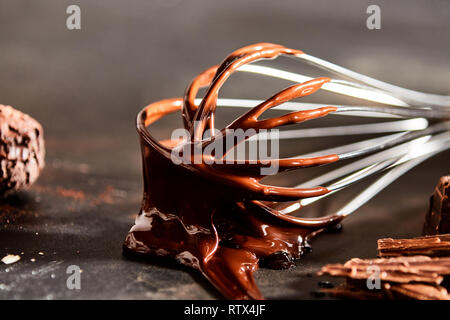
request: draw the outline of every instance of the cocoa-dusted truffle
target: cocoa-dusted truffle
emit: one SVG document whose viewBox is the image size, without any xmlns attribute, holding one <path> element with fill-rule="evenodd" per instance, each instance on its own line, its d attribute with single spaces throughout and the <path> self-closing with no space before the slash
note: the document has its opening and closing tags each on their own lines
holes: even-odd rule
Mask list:
<svg viewBox="0 0 450 320">
<path fill-rule="evenodd" d="M 0 193 L 4 193 L 10 190 L 16 190 L 27 186 L 35 182 L 44 166 L 45 150 L 42 125 L 34 119 L 28 115 L 9 106 L 0 105 Z"/>
<path fill-rule="evenodd" d="M 430 199 L 430 206 L 426 216 L 423 231 L 423 235 L 430 235 L 450 233 L 450 202 L 449 198 L 450 194 L 450 176 L 443 176 L 440 180 L 434 191 L 434 192 Z"/>
</svg>

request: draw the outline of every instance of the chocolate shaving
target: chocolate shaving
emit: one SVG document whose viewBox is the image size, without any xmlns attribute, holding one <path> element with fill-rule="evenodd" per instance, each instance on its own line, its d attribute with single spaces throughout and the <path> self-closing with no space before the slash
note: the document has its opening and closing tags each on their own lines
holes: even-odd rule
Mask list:
<svg viewBox="0 0 450 320">
<path fill-rule="evenodd" d="M 438 234 L 445 232 L 450 233 L 450 211 L 449 194 L 450 176 L 441 178 L 430 201 L 430 207 L 422 233 L 430 235 L 409 239 L 398 239 L 386 238 L 378 240 L 378 253 L 379 259 L 352 259 L 343 264 L 334 264 L 323 266 L 318 275 L 327 274 L 333 276 L 347 277 L 346 283 L 334 288 L 321 290 L 339 298 L 362 299 L 400 299 L 435 300 L 450 300 L 450 296 L 447 290 L 449 283 L 450 265 L 450 234 Z M 378 275 L 380 282 L 379 290 L 369 290 L 367 279 L 374 279 L 374 269 L 368 269 L 372 266 L 378 267 Z"/>
<path fill-rule="evenodd" d="M 410 256 L 415 255 L 438 256 L 450 256 L 450 234 L 420 237 L 409 239 L 397 239 L 387 238 L 378 240 L 378 256 L 381 257 Z"/>
<path fill-rule="evenodd" d="M 434 300 L 450 300 L 450 296 L 444 287 L 432 285 L 416 283 L 412 284 L 385 284 L 379 289 L 369 290 L 366 288 L 346 283 L 334 288 L 328 289 L 324 289 L 321 291 L 336 297 L 344 299 L 365 300 L 398 299 Z"/>
<path fill-rule="evenodd" d="M 333 276 L 346 277 L 346 283 L 335 288 L 325 289 L 321 291 L 340 298 L 365 300 L 372 299 L 400 299 L 437 300 L 450 300 L 450 296 L 443 284 L 445 283 L 444 278 L 450 274 L 450 258 L 434 258 L 423 256 L 411 256 L 407 257 L 382 258 L 374 259 L 366 259 L 366 260 L 355 258 L 348 261 L 344 264 L 332 264 L 324 266 L 317 275 L 329 275 Z M 370 289 L 367 280 L 376 278 L 378 275 L 380 282 L 380 287 Z M 369 268 L 377 266 L 378 270 L 374 269 Z"/>
<path fill-rule="evenodd" d="M 409 298 L 419 300 L 450 300 L 450 295 L 444 287 L 440 286 L 435 286 L 424 284 L 412 284 L 390 285 L 386 284 L 384 289 L 391 292 L 393 298 Z"/>
<path fill-rule="evenodd" d="M 373 271 L 369 267 L 374 266 L 379 268 L 379 276 L 381 281 L 386 282 L 406 283 L 419 282 L 434 284 L 439 285 L 443 280 L 443 275 L 450 275 L 450 258 L 432 258 L 424 256 L 414 256 L 412 257 L 405 257 L 370 259 L 365 260 L 357 258 L 352 259 L 343 264 L 332 264 L 324 266 L 319 273 L 319 275 L 327 274 L 333 276 L 347 277 L 353 279 L 364 280 L 374 275 Z"/>
<path fill-rule="evenodd" d="M 423 229 L 423 235 L 430 235 L 439 234 L 450 233 L 450 205 L 449 196 L 450 176 L 443 176 L 440 180 L 434 191 L 434 192 L 430 199 L 430 207 L 427 213 Z"/>
</svg>

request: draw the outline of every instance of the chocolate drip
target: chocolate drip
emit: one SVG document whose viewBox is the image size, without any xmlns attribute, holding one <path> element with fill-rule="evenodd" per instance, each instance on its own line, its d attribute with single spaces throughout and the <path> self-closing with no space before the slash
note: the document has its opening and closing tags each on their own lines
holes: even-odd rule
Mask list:
<svg viewBox="0 0 450 320">
<path fill-rule="evenodd" d="M 286 268 L 293 266 L 293 260 L 300 257 L 307 249 L 307 240 L 329 227 L 342 221 L 342 216 L 331 216 L 313 219 L 302 218 L 283 214 L 276 210 L 277 202 L 322 195 L 330 191 L 326 187 L 304 188 L 289 188 L 265 185 L 260 182 L 263 177 L 258 169 L 278 163 L 280 171 L 326 164 L 340 160 L 336 154 L 304 159 L 278 159 L 267 162 L 253 162 L 217 164 L 208 164 L 204 155 L 201 163 L 195 162 L 176 164 L 171 160 L 172 149 L 181 145 L 188 148 L 200 147 L 205 148 L 219 139 L 225 139 L 228 129 L 241 129 L 252 128 L 257 131 L 304 121 L 324 116 L 337 109 L 333 107 L 325 107 L 312 110 L 294 112 L 278 117 L 262 120 L 258 120 L 265 111 L 287 101 L 314 93 L 330 79 L 320 78 L 290 87 L 276 94 L 240 117 L 221 130 L 219 134 L 204 139 L 205 130 L 214 128 L 216 102 L 220 88 L 234 71 L 240 66 L 261 59 L 272 59 L 282 54 L 291 55 L 300 54 L 301 51 L 289 49 L 279 45 L 260 43 L 237 50 L 227 57 L 221 65 L 210 68 L 195 78 L 187 89 L 184 98 L 167 99 L 151 104 L 138 114 L 137 127 L 141 143 L 144 177 L 144 195 L 141 210 L 125 241 L 124 248 L 133 252 L 172 257 L 181 263 L 197 269 L 228 299 L 263 299 L 252 277 L 261 259 L 267 267 Z M 146 127 L 167 114 L 181 110 L 184 125 L 191 135 L 189 141 L 170 141 L 158 142 L 149 133 Z M 196 94 L 201 87 L 209 87 L 199 106 L 195 104 Z M 232 149 L 226 149 L 221 159 Z M 248 138 L 236 142 L 232 148 L 243 141 Z"/>
</svg>

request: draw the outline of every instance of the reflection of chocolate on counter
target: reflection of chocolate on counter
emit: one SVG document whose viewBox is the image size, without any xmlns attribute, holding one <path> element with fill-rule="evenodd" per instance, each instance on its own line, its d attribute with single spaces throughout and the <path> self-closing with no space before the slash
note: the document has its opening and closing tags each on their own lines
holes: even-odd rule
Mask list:
<svg viewBox="0 0 450 320">
<path fill-rule="evenodd" d="M 38 177 L 44 165 L 45 150 L 42 126 L 35 120 L 29 116 L 9 106 L 0 105 L 0 192 L 3 193 L 9 190 L 17 190 L 32 184 Z"/>
<path fill-rule="evenodd" d="M 205 141 L 202 137 L 205 130 L 214 128 L 216 103 L 219 90 L 226 80 L 239 66 L 264 58 L 274 58 L 281 54 L 292 55 L 300 52 L 282 46 L 264 43 L 242 48 L 232 53 L 221 65 L 210 68 L 194 79 L 188 88 L 184 98 L 168 99 L 151 104 L 138 114 L 137 127 L 141 143 L 144 177 L 144 194 L 141 211 L 125 240 L 124 249 L 136 253 L 171 257 L 181 263 L 199 270 L 225 297 L 235 299 L 259 299 L 263 298 L 253 278 L 253 274 L 258 268 L 258 261 L 263 266 L 280 269 L 294 266 L 293 260 L 299 258 L 308 248 L 307 241 L 325 229 L 340 222 L 343 217 L 304 218 L 283 214 L 277 210 L 277 205 L 281 202 L 325 194 L 330 191 L 325 187 L 307 188 L 288 188 L 265 185 L 260 182 L 263 177 L 260 170 L 265 165 L 260 162 L 246 163 L 207 164 L 206 161 L 176 164 L 171 159 L 171 153 L 180 141 L 159 142 L 150 135 L 146 127 L 167 114 L 178 111 L 182 112 L 185 127 L 191 134 L 191 138 L 183 142 L 189 147 L 206 149 L 213 139 Z M 295 112 L 279 117 L 259 120 L 263 112 L 289 100 L 314 93 L 330 79 L 320 78 L 287 88 L 244 114 L 221 131 L 225 136 L 228 129 L 270 129 L 281 125 L 292 124 L 324 116 L 336 109 L 331 107 Z M 338 160 L 338 156 L 333 154 L 321 157 L 306 159 L 276 159 L 280 171 L 330 163 Z M 195 104 L 196 94 L 201 87 L 209 87 L 200 105 Z M 224 149 L 223 156 L 236 146 L 238 142 L 229 149 Z"/>
<path fill-rule="evenodd" d="M 449 199 L 450 193 L 450 176 L 443 176 L 440 180 L 434 191 L 434 192 L 430 199 L 430 206 L 428 212 L 427 212 L 423 230 L 423 235 L 430 235 L 439 234 L 450 233 L 450 203 Z"/>
</svg>

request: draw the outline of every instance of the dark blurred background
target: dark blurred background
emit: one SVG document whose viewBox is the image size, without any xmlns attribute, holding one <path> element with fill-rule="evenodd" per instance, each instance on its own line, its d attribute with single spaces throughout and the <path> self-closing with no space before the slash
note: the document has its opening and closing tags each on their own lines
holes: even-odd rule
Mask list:
<svg viewBox="0 0 450 320">
<path fill-rule="evenodd" d="M 0 249 L 5 253 L 24 252 L 22 261 L 11 266 L 1 282 L 0 298 L 217 298 L 216 293 L 194 273 L 176 267 L 126 260 L 121 255 L 121 243 L 139 208 L 141 193 L 140 151 L 134 125 L 136 113 L 147 104 L 162 98 L 180 96 L 191 79 L 201 71 L 220 61 L 234 49 L 254 42 L 273 42 L 292 47 L 376 78 L 412 89 L 449 95 L 450 2 L 445 0 L 414 1 L 410 0 L 384 1 L 334 0 L 284 1 L 117 0 L 51 1 L 0 0 L 0 103 L 14 106 L 38 119 L 44 126 L 47 145 L 47 166 L 37 184 L 29 190 L 4 200 L 0 234 Z M 349 221 L 341 235 L 328 235 L 318 240 L 311 255 L 300 262 L 294 271 L 261 271 L 257 277 L 264 295 L 275 298 L 308 298 L 318 279 L 308 276 L 324 263 L 344 260 L 356 256 L 375 256 L 376 238 L 383 236 L 419 236 L 429 196 L 440 175 L 449 174 L 449 152 L 425 163 L 401 179 L 361 209 L 362 213 Z M 64 265 L 81 264 L 88 281 L 79 293 L 64 288 Z M 234 86 L 226 92 L 232 97 L 264 98 L 273 93 L 264 79 L 262 86 Z M 66 7 L 75 3 L 81 7 L 81 30 L 66 30 Z M 375 3 L 381 7 L 381 30 L 366 29 L 367 6 Z M 161 134 L 169 133 L 172 128 L 163 123 L 154 129 Z"/>
</svg>

